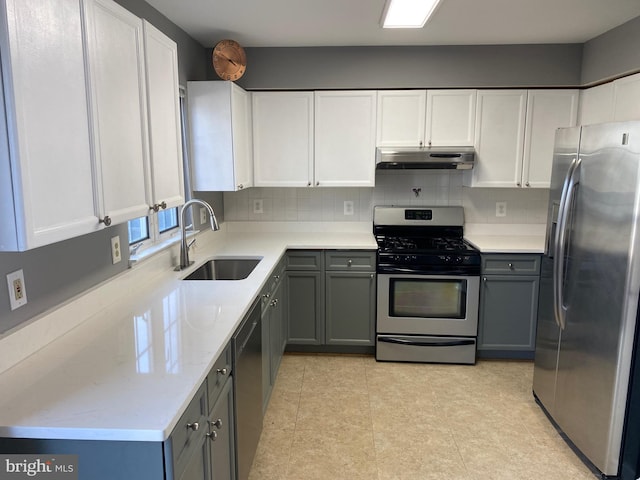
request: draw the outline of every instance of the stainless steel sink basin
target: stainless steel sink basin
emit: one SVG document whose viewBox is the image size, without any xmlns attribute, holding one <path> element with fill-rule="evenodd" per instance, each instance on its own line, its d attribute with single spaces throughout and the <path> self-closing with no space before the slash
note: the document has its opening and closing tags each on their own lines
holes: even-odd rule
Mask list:
<svg viewBox="0 0 640 480">
<path fill-rule="evenodd" d="M 215 258 L 206 262 L 183 279 L 186 280 L 241 280 L 247 278 L 262 259 L 258 258 Z"/>
</svg>

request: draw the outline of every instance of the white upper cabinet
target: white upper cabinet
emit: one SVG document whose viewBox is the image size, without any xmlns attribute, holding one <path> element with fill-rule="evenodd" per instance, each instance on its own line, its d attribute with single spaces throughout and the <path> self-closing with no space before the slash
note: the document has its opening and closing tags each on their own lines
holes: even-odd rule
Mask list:
<svg viewBox="0 0 640 480">
<path fill-rule="evenodd" d="M 184 203 L 184 191 L 180 113 L 177 47 L 176 43 L 146 21 L 144 21 L 145 70 L 148 114 L 151 190 L 151 206 L 154 210 L 174 207 Z"/>
<path fill-rule="evenodd" d="M 89 0 L 87 4 L 87 22 L 90 82 L 93 117 L 93 125 L 98 193 L 101 220 L 106 224 L 115 224 L 148 214 L 150 201 L 147 194 L 149 188 L 147 180 L 149 168 L 146 93 L 144 70 L 143 33 L 142 20 L 111 0 Z"/>
<path fill-rule="evenodd" d="M 528 94 L 523 165 L 520 185 L 525 187 L 540 188 L 549 188 L 550 184 L 556 128 L 576 126 L 576 122 L 579 96 L 577 90 L 529 90 Z"/>
<path fill-rule="evenodd" d="M 614 115 L 614 91 L 613 82 L 601 85 L 580 91 L 579 119 L 578 124 L 583 125 L 602 123 L 613 121 Z"/>
<path fill-rule="evenodd" d="M 475 129 L 476 90 L 427 90 L 426 127 L 425 141 L 428 146 L 473 146 L 475 137 Z"/>
<path fill-rule="evenodd" d="M 187 94 L 192 158 L 192 185 L 195 191 L 235 191 L 252 186 L 253 179 L 251 95 L 230 81 L 197 81 L 188 83 L 188 90 Z"/>
<path fill-rule="evenodd" d="M 313 183 L 314 145 L 314 92 L 253 92 L 252 97 L 254 185 L 258 187 L 298 187 L 309 186 Z"/>
<path fill-rule="evenodd" d="M 331 92 L 315 92 L 315 167 L 314 172 L 316 186 L 352 186 L 373 187 L 375 182 L 376 109 L 376 91 L 333 91 Z"/>
<path fill-rule="evenodd" d="M 476 162 L 471 174 L 471 185 L 479 187 L 517 187 L 521 179 L 524 138 L 524 131 L 527 97 L 527 90 L 482 90 L 477 92 L 475 145 L 476 151 Z"/>
<path fill-rule="evenodd" d="M 614 114 L 613 116 L 615 121 L 621 121 L 640 120 L 640 74 L 636 74 L 613 81 L 614 89 Z"/>
<path fill-rule="evenodd" d="M 0 106 L 4 94 L 4 108 L 0 117 L 0 251 L 26 250 L 84 234 L 98 228 L 93 190 L 92 160 L 83 45 L 82 0 L 7 0 L 0 3 L 0 56 L 2 63 Z"/>
<path fill-rule="evenodd" d="M 462 89 L 464 90 L 399 90 L 378 92 L 377 146 L 472 146 L 474 141 L 476 97 L 476 90 Z"/>
<path fill-rule="evenodd" d="M 394 90 L 392 91 L 379 91 L 377 99 L 377 146 L 416 146 L 423 145 L 425 140 L 426 96 L 426 90 Z"/>
</svg>

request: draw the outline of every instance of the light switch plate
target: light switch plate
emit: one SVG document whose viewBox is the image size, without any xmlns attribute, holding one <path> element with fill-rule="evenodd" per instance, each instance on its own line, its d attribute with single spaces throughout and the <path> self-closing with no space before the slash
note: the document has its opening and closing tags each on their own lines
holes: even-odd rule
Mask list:
<svg viewBox="0 0 640 480">
<path fill-rule="evenodd" d="M 25 287 L 23 270 L 21 269 L 7 275 L 7 279 L 9 294 L 11 310 L 14 310 L 26 304 L 27 300 L 26 287 Z"/>
<path fill-rule="evenodd" d="M 120 238 L 119 236 L 115 236 L 111 238 L 111 247 L 112 263 L 115 264 L 119 263 L 122 259 L 121 252 L 121 247 Z"/>
<path fill-rule="evenodd" d="M 200 213 L 200 224 L 203 225 L 207 223 L 207 212 L 205 208 L 204 207 L 200 207 L 199 211 Z"/>
<path fill-rule="evenodd" d="M 496 217 L 506 217 L 507 215 L 507 202 L 496 202 L 496 214 L 495 212 Z"/>
<path fill-rule="evenodd" d="M 260 214 L 264 213 L 263 206 L 263 200 L 261 199 L 254 199 L 253 202 L 253 213 L 256 214 Z"/>
</svg>

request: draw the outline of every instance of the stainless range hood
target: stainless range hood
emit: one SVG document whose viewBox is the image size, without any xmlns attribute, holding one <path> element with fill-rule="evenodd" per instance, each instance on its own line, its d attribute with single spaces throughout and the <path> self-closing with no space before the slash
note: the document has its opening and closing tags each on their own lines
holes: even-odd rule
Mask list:
<svg viewBox="0 0 640 480">
<path fill-rule="evenodd" d="M 475 157 L 475 151 L 473 147 L 378 147 L 376 153 L 376 169 L 382 170 L 399 169 L 450 169 L 467 170 L 473 168 Z"/>
</svg>

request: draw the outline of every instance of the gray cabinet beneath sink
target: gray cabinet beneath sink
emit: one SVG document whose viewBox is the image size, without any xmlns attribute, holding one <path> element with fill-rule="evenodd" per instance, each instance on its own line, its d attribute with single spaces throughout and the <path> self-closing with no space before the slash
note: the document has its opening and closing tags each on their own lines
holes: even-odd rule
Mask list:
<svg viewBox="0 0 640 480">
<path fill-rule="evenodd" d="M 520 254 L 482 254 L 482 265 L 479 322 L 478 333 L 478 358 L 534 358 L 539 284 L 540 255 Z"/>
</svg>

